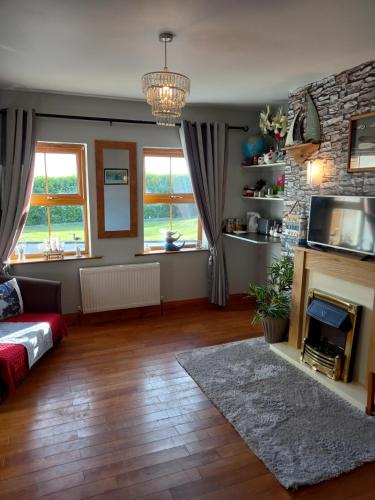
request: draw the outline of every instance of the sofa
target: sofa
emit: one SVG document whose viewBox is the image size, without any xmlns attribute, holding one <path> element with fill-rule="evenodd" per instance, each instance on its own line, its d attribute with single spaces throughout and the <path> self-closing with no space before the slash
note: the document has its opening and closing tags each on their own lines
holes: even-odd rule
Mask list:
<svg viewBox="0 0 375 500">
<path fill-rule="evenodd" d="M 4 320 L 0 320 L 0 328 L 2 322 L 47 322 L 51 328 L 53 344 L 56 345 L 67 332 L 65 323 L 61 314 L 61 283 L 55 281 L 25 277 L 21 277 L 15 276 L 22 296 L 24 312 L 21 314 Z M 0 402 L 15 391 L 17 385 L 27 374 L 29 370 L 27 352 L 25 346 L 18 344 L 0 344 Z M 10 277 L 0 277 L 0 284 L 12 278 Z"/>
</svg>

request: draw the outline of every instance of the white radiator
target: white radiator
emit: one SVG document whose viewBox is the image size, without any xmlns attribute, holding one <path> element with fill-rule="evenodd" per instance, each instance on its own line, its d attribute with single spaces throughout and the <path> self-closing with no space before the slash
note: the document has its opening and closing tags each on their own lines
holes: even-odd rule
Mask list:
<svg viewBox="0 0 375 500">
<path fill-rule="evenodd" d="M 91 313 L 95 312 L 130 308 L 160 304 L 160 263 L 148 263 L 145 264 L 115 265 L 111 266 L 80 268 L 80 276 L 82 304 L 82 309 L 84 313 Z"/>
</svg>

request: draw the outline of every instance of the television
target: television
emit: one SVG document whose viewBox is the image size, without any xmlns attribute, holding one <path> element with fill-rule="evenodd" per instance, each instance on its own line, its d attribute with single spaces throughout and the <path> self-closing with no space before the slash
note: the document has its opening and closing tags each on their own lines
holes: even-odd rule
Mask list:
<svg viewBox="0 0 375 500">
<path fill-rule="evenodd" d="M 327 196 L 313 195 L 311 198 L 307 239 L 308 245 L 330 247 L 346 251 L 373 256 L 375 255 L 375 197 L 357 196 Z"/>
</svg>

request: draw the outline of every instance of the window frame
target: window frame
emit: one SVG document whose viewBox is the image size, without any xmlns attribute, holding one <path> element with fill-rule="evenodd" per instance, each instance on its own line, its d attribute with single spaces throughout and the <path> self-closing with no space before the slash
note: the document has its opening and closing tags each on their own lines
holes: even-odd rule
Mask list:
<svg viewBox="0 0 375 500">
<path fill-rule="evenodd" d="M 185 158 L 182 149 L 176 148 L 143 148 L 143 205 L 162 204 L 166 204 L 170 205 L 175 204 L 194 203 L 196 206 L 196 201 L 193 193 L 146 193 L 146 182 L 145 159 L 147 156 L 158 157 L 156 156 L 174 158 Z M 202 225 L 198 213 L 198 220 L 197 241 L 202 241 Z M 159 250 L 165 247 L 162 245 L 152 245 L 150 250 Z M 196 244 L 188 244 L 183 248 L 196 248 Z M 172 222 L 172 214 L 170 210 L 170 225 Z M 143 231 L 143 239 L 144 237 L 144 229 Z"/>
<path fill-rule="evenodd" d="M 78 193 L 72 194 L 31 194 L 30 207 L 35 206 L 51 207 L 58 206 L 82 206 L 83 212 L 84 238 L 85 249 L 81 252 L 83 256 L 89 256 L 88 225 L 86 182 L 85 153 L 85 145 L 81 144 L 67 143 L 57 143 L 37 142 L 35 149 L 35 153 L 72 154 L 76 155 L 77 175 L 77 181 Z M 25 260 L 38 258 L 44 255 L 41 253 L 29 254 L 25 256 Z M 51 236 L 51 225 L 50 218 L 48 215 L 48 227 L 49 239 Z M 68 256 L 75 255 L 74 251 L 65 251 L 64 255 Z M 48 177 L 46 174 L 46 182 L 48 187 Z M 14 254 L 12 259 L 17 260 Z"/>
</svg>

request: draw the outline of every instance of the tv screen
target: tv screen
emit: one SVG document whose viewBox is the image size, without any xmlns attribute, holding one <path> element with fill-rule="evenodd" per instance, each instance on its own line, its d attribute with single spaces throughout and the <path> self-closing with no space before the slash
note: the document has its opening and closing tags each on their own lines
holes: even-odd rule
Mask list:
<svg viewBox="0 0 375 500">
<path fill-rule="evenodd" d="M 308 233 L 307 239 L 309 244 L 322 245 L 373 256 L 375 253 L 375 197 L 347 196 L 312 196 L 311 200 Z"/>
</svg>

